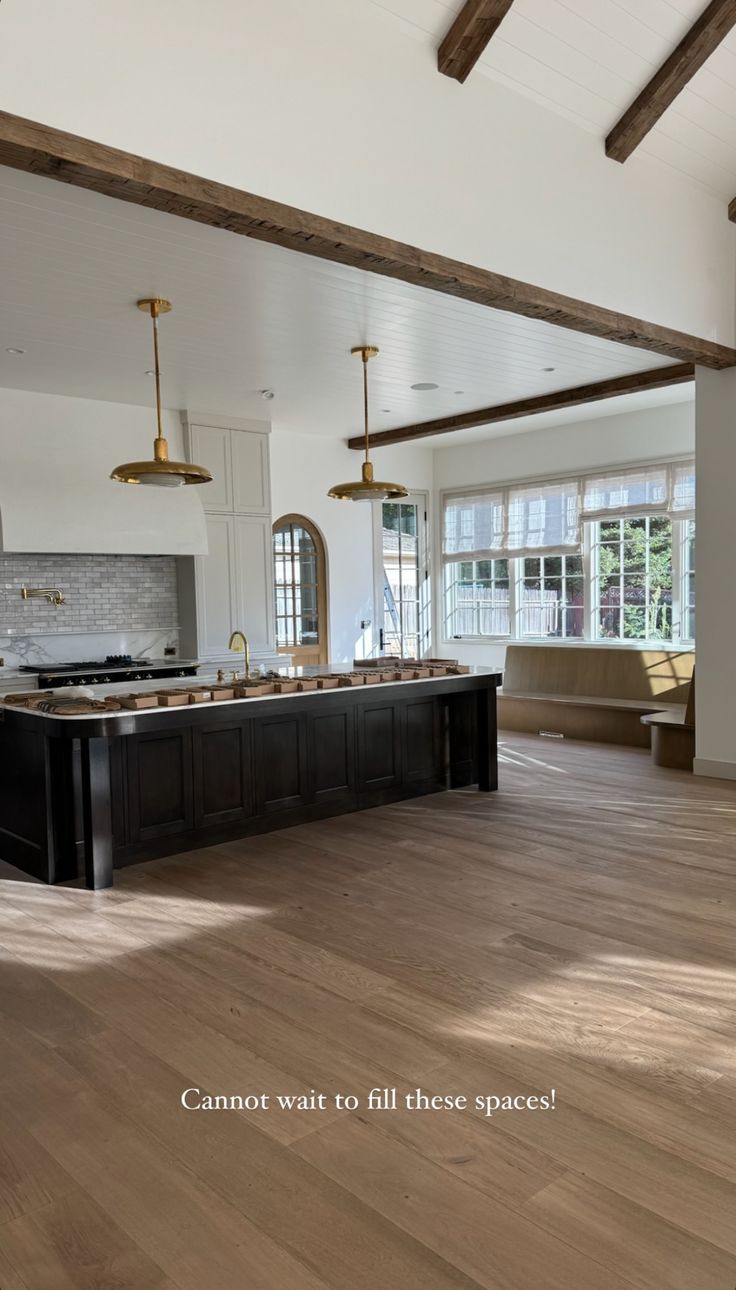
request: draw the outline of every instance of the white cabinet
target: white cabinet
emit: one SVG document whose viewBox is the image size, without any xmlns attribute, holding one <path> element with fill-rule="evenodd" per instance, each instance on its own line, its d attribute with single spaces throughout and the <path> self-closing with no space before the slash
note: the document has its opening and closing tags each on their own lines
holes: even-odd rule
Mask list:
<svg viewBox="0 0 736 1290">
<path fill-rule="evenodd" d="M 270 517 L 235 515 L 234 520 L 235 576 L 235 610 L 236 626 L 242 625 L 249 640 L 253 652 L 273 652 L 275 647 L 274 630 L 274 610 L 272 530 Z"/>
<path fill-rule="evenodd" d="M 212 475 L 212 482 L 207 485 L 203 502 L 206 512 L 270 515 L 269 430 L 250 428 L 262 426 L 262 423 L 240 423 L 240 429 L 222 424 L 190 422 L 188 429 L 189 459 L 207 468 Z"/>
<path fill-rule="evenodd" d="M 189 428 L 189 460 L 207 468 L 212 476 L 212 481 L 203 487 L 204 492 L 203 503 L 206 512 L 227 513 L 233 511 L 233 499 L 230 438 L 233 431 L 226 427 L 192 424 Z"/>
<path fill-rule="evenodd" d="M 214 479 L 202 489 L 210 553 L 181 568 L 180 579 L 183 650 L 202 659 L 231 662 L 227 647 L 230 632 L 238 628 L 246 634 L 253 655 L 275 655 L 273 572 L 269 460 L 269 430 L 268 423 L 226 422 L 210 417 L 196 417 L 187 421 L 188 458 L 208 467 Z"/>
<path fill-rule="evenodd" d="M 271 514 L 269 440 L 267 435 L 233 431 L 231 435 L 233 502 L 233 511 L 240 513 L 268 515 L 269 519 Z"/>
<path fill-rule="evenodd" d="M 196 562 L 196 580 L 198 631 L 198 657 L 216 657 L 225 653 L 235 615 L 234 591 L 237 581 L 232 517 L 223 515 L 206 515 L 206 523 L 209 551 L 207 556 L 198 558 Z"/>
</svg>

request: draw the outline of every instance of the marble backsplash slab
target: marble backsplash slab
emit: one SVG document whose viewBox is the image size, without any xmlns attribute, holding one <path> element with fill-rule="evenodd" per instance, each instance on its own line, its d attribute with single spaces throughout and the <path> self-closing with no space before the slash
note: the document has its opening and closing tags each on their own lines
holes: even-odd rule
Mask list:
<svg viewBox="0 0 736 1290">
<path fill-rule="evenodd" d="M 0 635 L 0 654 L 4 659 L 4 668 L 0 668 L 0 680 L 24 664 L 49 664 L 77 660 L 103 660 L 107 655 L 129 654 L 134 657 L 163 658 L 165 649 L 171 647 L 178 650 L 178 631 L 173 627 L 143 631 L 110 631 L 94 633 L 67 633 L 14 636 Z"/>
</svg>

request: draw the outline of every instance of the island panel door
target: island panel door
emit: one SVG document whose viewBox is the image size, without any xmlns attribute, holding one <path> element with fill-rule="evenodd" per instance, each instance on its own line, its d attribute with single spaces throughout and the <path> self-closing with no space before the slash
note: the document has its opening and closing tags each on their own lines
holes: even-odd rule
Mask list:
<svg viewBox="0 0 736 1290">
<path fill-rule="evenodd" d="M 250 818 L 255 812 L 255 789 L 253 777 L 252 721 L 238 721 L 231 724 L 197 727 L 194 732 L 194 784 L 195 828 L 232 823 Z"/>
<path fill-rule="evenodd" d="M 126 736 L 127 755 L 130 841 L 134 843 L 152 840 L 192 829 L 194 821 L 191 727 Z"/>
<path fill-rule="evenodd" d="M 259 718 L 255 724 L 255 757 L 257 814 L 267 814 L 299 807 L 308 803 L 310 794 L 308 778 L 307 731 L 306 716 L 285 715 L 280 717 Z"/>
<path fill-rule="evenodd" d="M 394 701 L 385 701 L 381 703 L 362 705 L 358 708 L 359 733 L 358 739 L 359 789 L 361 793 L 370 792 L 394 787 L 400 783 L 402 778 L 401 755 L 401 706 Z"/>
<path fill-rule="evenodd" d="M 435 696 L 423 699 L 409 700 L 404 706 L 404 752 L 405 778 L 407 783 L 428 782 L 435 781 L 443 786 L 444 776 L 444 762 L 442 742 L 441 703 Z"/>
<path fill-rule="evenodd" d="M 312 796 L 315 802 L 344 801 L 354 798 L 356 789 L 355 711 L 352 707 L 342 710 L 311 716 L 309 732 L 309 754 Z"/>
</svg>

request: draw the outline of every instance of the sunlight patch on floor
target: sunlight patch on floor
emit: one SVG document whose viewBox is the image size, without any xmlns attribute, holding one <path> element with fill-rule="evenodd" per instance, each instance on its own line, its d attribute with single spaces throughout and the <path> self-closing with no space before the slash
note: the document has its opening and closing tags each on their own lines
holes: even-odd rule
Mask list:
<svg viewBox="0 0 736 1290">
<path fill-rule="evenodd" d="M 538 982 L 518 986 L 509 1002 L 500 991 L 498 1002 L 487 1001 L 463 1015 L 438 1026 L 438 1032 L 501 1047 L 544 1049 L 563 1055 L 605 1061 L 632 1071 L 659 1055 L 711 1077 L 736 1071 L 736 1052 L 731 1033 L 723 1033 L 723 1017 L 715 1012 L 736 1000 L 736 965 L 719 967 L 636 954 L 603 954 L 563 964 L 551 975 L 540 975 Z M 667 1013 L 667 995 L 693 1000 L 693 1019 Z M 538 1038 L 529 1032 L 534 1010 L 547 1009 L 545 1026 L 540 1026 Z M 709 1004 L 715 1016 L 715 1028 L 708 1029 Z M 610 973 L 621 972 L 619 984 Z M 702 1016 L 696 1010 L 702 997 Z"/>
<path fill-rule="evenodd" d="M 11 902 L 0 908 L 0 961 L 18 962 L 44 969 L 63 972 L 112 962 L 121 956 L 149 951 L 179 943 L 197 935 L 236 923 L 242 928 L 243 944 L 247 944 L 248 922 L 259 922 L 273 912 L 273 906 L 219 902 L 193 897 L 151 896 L 106 906 L 70 902 L 69 897 L 99 894 L 60 888 L 24 886 L 22 891 L 13 889 Z"/>
<path fill-rule="evenodd" d="M 541 759 L 522 752 L 517 749 L 512 749 L 500 742 L 498 746 L 498 762 L 522 767 L 535 766 L 562 775 L 568 775 L 569 771 Z"/>
</svg>

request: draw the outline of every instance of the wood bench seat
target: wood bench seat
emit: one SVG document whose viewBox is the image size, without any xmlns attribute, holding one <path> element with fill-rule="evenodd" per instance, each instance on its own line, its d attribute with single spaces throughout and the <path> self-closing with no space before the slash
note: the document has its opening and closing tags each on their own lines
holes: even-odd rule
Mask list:
<svg viewBox="0 0 736 1290">
<path fill-rule="evenodd" d="M 687 704 L 681 711 L 659 710 L 653 713 L 641 716 L 640 720 L 643 725 L 649 727 L 651 734 L 652 759 L 654 764 L 665 767 L 692 771 L 695 751 L 695 677 L 693 671 Z"/>
<path fill-rule="evenodd" d="M 692 652 L 569 645 L 519 645 L 507 647 L 503 686 L 498 699 L 499 727 L 506 730 L 555 734 L 571 738 L 647 747 L 651 744 L 651 727 L 642 723 L 642 718 L 661 712 L 671 714 L 679 726 L 685 712 L 694 659 Z"/>
<path fill-rule="evenodd" d="M 677 721 L 684 719 L 686 707 L 685 703 L 663 703 L 656 700 L 626 699 L 585 695 L 571 695 L 537 692 L 522 692 L 510 690 L 504 687 L 497 693 L 508 698 L 520 698 L 548 702 L 634 711 L 643 714 L 650 714 L 654 719 L 657 715 L 670 716 Z"/>
<path fill-rule="evenodd" d="M 671 727 L 675 726 L 695 731 L 695 725 L 686 721 L 686 709 L 682 707 L 675 711 L 666 711 L 658 710 L 655 712 L 645 715 L 640 718 L 642 723 L 654 727 Z"/>
</svg>

